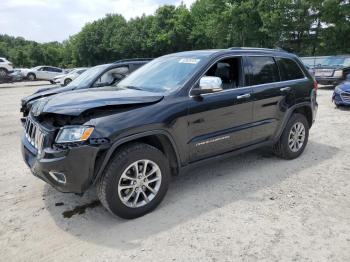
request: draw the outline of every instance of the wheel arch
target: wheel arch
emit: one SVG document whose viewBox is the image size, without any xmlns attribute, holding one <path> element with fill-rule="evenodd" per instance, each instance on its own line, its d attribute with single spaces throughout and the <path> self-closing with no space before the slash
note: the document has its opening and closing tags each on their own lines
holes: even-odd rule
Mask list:
<svg viewBox="0 0 350 262">
<path fill-rule="evenodd" d="M 274 139 L 275 142 L 278 141 L 284 130 L 291 116 L 295 113 L 300 113 L 306 116 L 309 126 L 310 129 L 313 123 L 313 119 L 312 106 L 310 102 L 303 102 L 305 103 L 300 103 L 293 106 L 288 109 L 287 110 L 281 126 L 277 134 Z"/>
<path fill-rule="evenodd" d="M 303 105 L 305 106 L 302 106 L 298 107 L 293 110 L 292 114 L 297 113 L 303 114 L 306 118 L 309 124 L 309 127 L 310 129 L 313 123 L 313 119 L 311 106 Z"/>
<path fill-rule="evenodd" d="M 101 177 L 108 164 L 115 154 L 120 148 L 132 143 L 143 143 L 148 144 L 155 147 L 165 154 L 165 155 L 169 161 L 169 163 L 172 175 L 176 175 L 179 171 L 181 163 L 178 151 L 174 141 L 171 135 L 167 131 L 161 130 L 154 130 L 140 133 L 123 138 L 119 140 L 112 144 L 112 145 L 104 155 L 102 162 L 94 176 L 93 181 L 94 185 Z"/>
</svg>

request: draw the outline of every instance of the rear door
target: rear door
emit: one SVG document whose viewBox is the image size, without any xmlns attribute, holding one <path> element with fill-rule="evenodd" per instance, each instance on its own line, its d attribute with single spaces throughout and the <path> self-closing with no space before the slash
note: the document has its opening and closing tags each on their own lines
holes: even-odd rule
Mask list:
<svg viewBox="0 0 350 262">
<path fill-rule="evenodd" d="M 36 77 L 38 79 L 42 79 L 46 80 L 47 78 L 46 79 L 47 75 L 47 67 L 42 67 L 38 69 L 36 73 L 35 71 Z"/>
<path fill-rule="evenodd" d="M 48 79 L 50 80 L 54 78 L 56 76 L 63 73 L 62 71 L 63 70 L 55 67 L 48 67 Z"/>
<path fill-rule="evenodd" d="M 51 67 L 45 67 L 47 66 L 43 67 L 42 66 L 41 70 L 39 70 L 37 75 L 39 79 L 48 80 L 52 80 L 55 75 L 55 73 Z"/>
<path fill-rule="evenodd" d="M 253 98 L 254 100 L 253 111 L 255 127 L 252 132 L 252 138 L 255 142 L 259 142 L 273 138 L 280 127 L 284 118 L 286 110 L 293 104 L 295 103 L 295 91 L 297 87 L 304 78 L 304 74 L 302 72 L 298 75 L 292 72 L 291 63 L 294 63 L 300 71 L 300 69 L 293 60 L 285 58 L 277 58 L 266 56 L 262 56 L 258 57 L 248 57 L 247 60 L 252 66 L 249 82 L 253 89 Z"/>
</svg>

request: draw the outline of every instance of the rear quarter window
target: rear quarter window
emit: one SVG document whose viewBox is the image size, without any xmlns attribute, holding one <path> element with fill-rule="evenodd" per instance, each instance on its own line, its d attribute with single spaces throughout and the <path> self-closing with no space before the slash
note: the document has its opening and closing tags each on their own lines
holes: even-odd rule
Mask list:
<svg viewBox="0 0 350 262">
<path fill-rule="evenodd" d="M 291 59 L 285 58 L 278 58 L 276 59 L 280 72 L 282 82 L 283 81 L 293 80 L 297 79 L 301 79 L 305 77 L 304 74 L 301 69 L 295 61 Z"/>
</svg>

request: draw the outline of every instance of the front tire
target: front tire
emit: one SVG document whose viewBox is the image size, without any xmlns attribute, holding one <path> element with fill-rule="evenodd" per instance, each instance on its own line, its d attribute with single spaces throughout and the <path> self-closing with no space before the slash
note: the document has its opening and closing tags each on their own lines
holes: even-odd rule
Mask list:
<svg viewBox="0 0 350 262">
<path fill-rule="evenodd" d="M 135 143 L 124 147 L 116 152 L 106 169 L 104 174 L 98 183 L 97 188 L 98 197 L 105 208 L 113 214 L 123 218 L 130 219 L 142 216 L 154 210 L 160 203 L 164 197 L 167 191 L 169 182 L 170 172 L 168 161 L 164 154 L 156 148 L 147 144 Z"/>
<path fill-rule="evenodd" d="M 27 79 L 30 81 L 32 81 L 36 80 L 36 75 L 32 73 L 30 73 L 27 75 Z"/>
<path fill-rule="evenodd" d="M 275 154 L 281 158 L 290 160 L 299 157 L 303 152 L 306 146 L 308 141 L 309 131 L 309 125 L 306 117 L 302 114 L 297 113 L 292 115 L 287 124 L 278 142 L 274 145 L 273 149 Z"/>
</svg>

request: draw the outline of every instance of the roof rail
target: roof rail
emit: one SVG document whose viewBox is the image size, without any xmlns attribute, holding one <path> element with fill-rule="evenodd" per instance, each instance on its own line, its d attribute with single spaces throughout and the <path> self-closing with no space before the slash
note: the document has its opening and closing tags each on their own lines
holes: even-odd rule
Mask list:
<svg viewBox="0 0 350 262">
<path fill-rule="evenodd" d="M 112 63 L 130 62 L 137 61 L 150 61 L 154 59 L 152 58 L 134 58 L 130 59 L 124 59 L 118 60 Z"/>
<path fill-rule="evenodd" d="M 273 49 L 267 48 L 251 47 L 231 47 L 227 49 L 234 50 L 253 50 L 268 51 L 272 51 L 287 52 L 287 51 L 283 50 L 285 49 L 279 48 Z"/>
</svg>

